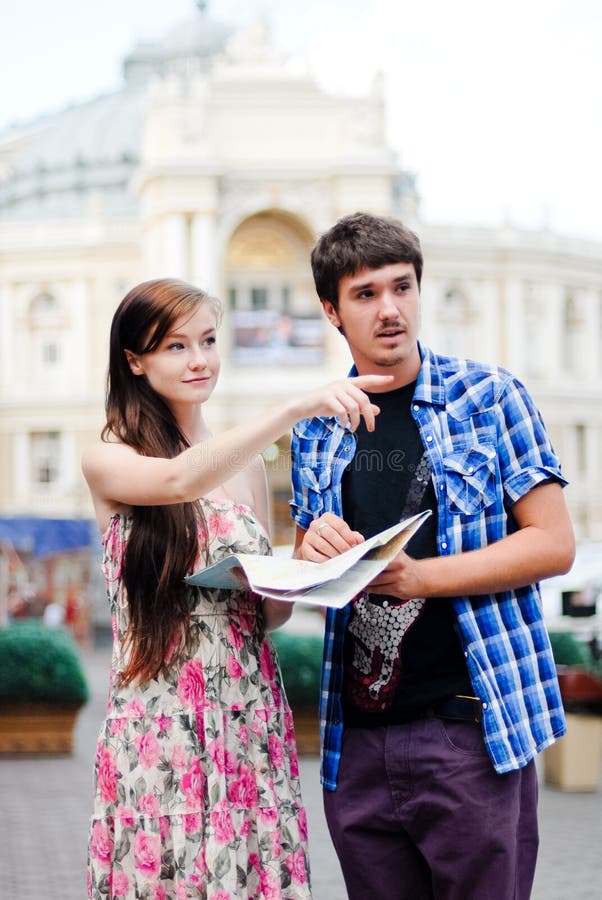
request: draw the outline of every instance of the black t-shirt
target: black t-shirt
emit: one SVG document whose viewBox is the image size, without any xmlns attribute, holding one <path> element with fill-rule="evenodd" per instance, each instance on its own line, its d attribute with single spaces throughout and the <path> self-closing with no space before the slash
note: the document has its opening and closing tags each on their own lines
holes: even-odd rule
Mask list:
<svg viewBox="0 0 602 900">
<path fill-rule="evenodd" d="M 405 604 L 395 597 L 371 595 L 354 602 L 351 619 L 345 636 L 345 672 L 343 698 L 346 725 L 373 726 L 401 720 L 437 700 L 458 693 L 472 693 L 464 657 L 455 628 L 455 615 L 450 598 L 412 599 Z M 393 391 L 371 395 L 371 400 L 381 408 L 373 433 L 366 430 L 363 420 L 356 433 L 357 452 L 343 475 L 342 488 L 343 515 L 348 524 L 367 538 L 407 516 L 431 508 L 433 512 L 409 543 L 405 551 L 415 559 L 436 556 L 437 502 L 430 469 L 416 424 L 410 412 L 415 387 L 413 383 Z"/>
</svg>

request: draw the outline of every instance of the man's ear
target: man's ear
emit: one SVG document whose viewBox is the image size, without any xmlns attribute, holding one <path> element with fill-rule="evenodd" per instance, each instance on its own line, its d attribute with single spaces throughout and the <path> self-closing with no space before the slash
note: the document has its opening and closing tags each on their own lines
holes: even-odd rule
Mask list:
<svg viewBox="0 0 602 900">
<path fill-rule="evenodd" d="M 338 314 L 336 310 L 331 302 L 327 300 L 322 300 L 322 305 L 325 313 L 330 323 L 338 329 L 342 328 L 341 327 L 341 322 L 339 318 Z"/>
<path fill-rule="evenodd" d="M 131 351 L 125 348 L 124 352 L 131 371 L 135 375 L 144 375 L 144 369 L 140 357 L 135 354 Z"/>
</svg>

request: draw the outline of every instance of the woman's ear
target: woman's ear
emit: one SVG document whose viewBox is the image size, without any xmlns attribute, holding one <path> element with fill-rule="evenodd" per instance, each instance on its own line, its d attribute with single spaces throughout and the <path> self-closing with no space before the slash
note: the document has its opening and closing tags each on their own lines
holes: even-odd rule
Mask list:
<svg viewBox="0 0 602 900">
<path fill-rule="evenodd" d="M 144 369 L 140 357 L 135 354 L 131 351 L 125 348 L 124 352 L 131 371 L 135 375 L 144 375 Z"/>
</svg>

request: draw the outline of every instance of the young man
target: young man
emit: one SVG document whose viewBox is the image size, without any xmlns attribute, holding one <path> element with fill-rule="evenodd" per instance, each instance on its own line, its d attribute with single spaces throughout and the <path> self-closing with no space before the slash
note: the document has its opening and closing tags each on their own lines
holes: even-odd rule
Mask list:
<svg viewBox="0 0 602 900">
<path fill-rule="evenodd" d="M 574 539 L 561 488 L 566 482 L 540 416 L 524 387 L 508 371 L 466 360 L 439 356 L 417 341 L 422 255 L 418 237 L 397 221 L 359 213 L 344 218 L 320 238 L 312 254 L 313 278 L 327 318 L 346 338 L 355 364 L 351 374 L 389 374 L 391 385 L 370 397 L 380 408 L 373 433 L 360 426 L 354 434 L 338 418 L 304 420 L 295 426 L 293 437 L 293 516 L 297 524 L 296 556 L 322 562 L 410 514 L 429 508 L 434 513 L 410 543 L 364 593 L 341 611 L 328 610 L 321 696 L 322 770 L 326 816 L 351 900 L 526 900 L 530 896 L 537 851 L 537 782 L 533 757 L 565 732 L 565 725 L 552 654 L 543 622 L 537 581 L 569 570 L 574 556 Z"/>
</svg>

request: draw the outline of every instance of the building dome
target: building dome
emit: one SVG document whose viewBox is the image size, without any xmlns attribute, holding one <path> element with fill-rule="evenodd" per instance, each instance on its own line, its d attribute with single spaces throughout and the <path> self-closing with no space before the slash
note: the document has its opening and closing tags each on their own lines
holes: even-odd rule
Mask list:
<svg viewBox="0 0 602 900">
<path fill-rule="evenodd" d="M 144 108 L 144 93 L 135 89 L 126 89 L 117 93 L 101 96 L 85 103 L 69 107 L 57 113 L 41 117 L 22 129 L 12 129 L 0 134 L 0 157 L 4 171 L 0 181 L 0 216 L 5 219 L 62 218 L 83 215 L 91 191 L 102 191 L 104 207 L 110 214 L 122 215 L 132 211 L 134 200 L 127 195 L 127 185 L 139 158 Z"/>
<path fill-rule="evenodd" d="M 39 118 L 23 126 L 0 131 L 0 219 L 66 218 L 82 216 L 88 207 L 91 193 L 102 196 L 103 207 L 109 215 L 136 215 L 137 201 L 127 187 L 139 162 L 146 104 L 146 88 L 151 77 L 181 71 L 207 70 L 213 57 L 222 52 L 233 29 L 212 20 L 201 11 L 195 18 L 174 28 L 158 41 L 141 43 L 125 58 L 123 66 L 125 84 L 123 89 Z"/>
<path fill-rule="evenodd" d="M 194 64 L 201 70 L 207 69 L 211 60 L 225 49 L 226 43 L 233 31 L 231 27 L 213 20 L 201 12 L 195 19 L 180 24 L 171 29 L 165 37 L 155 42 L 140 42 L 125 59 L 123 65 L 124 78 L 128 84 L 146 83 L 152 75 L 162 75 L 177 69 L 182 64 Z"/>
</svg>

